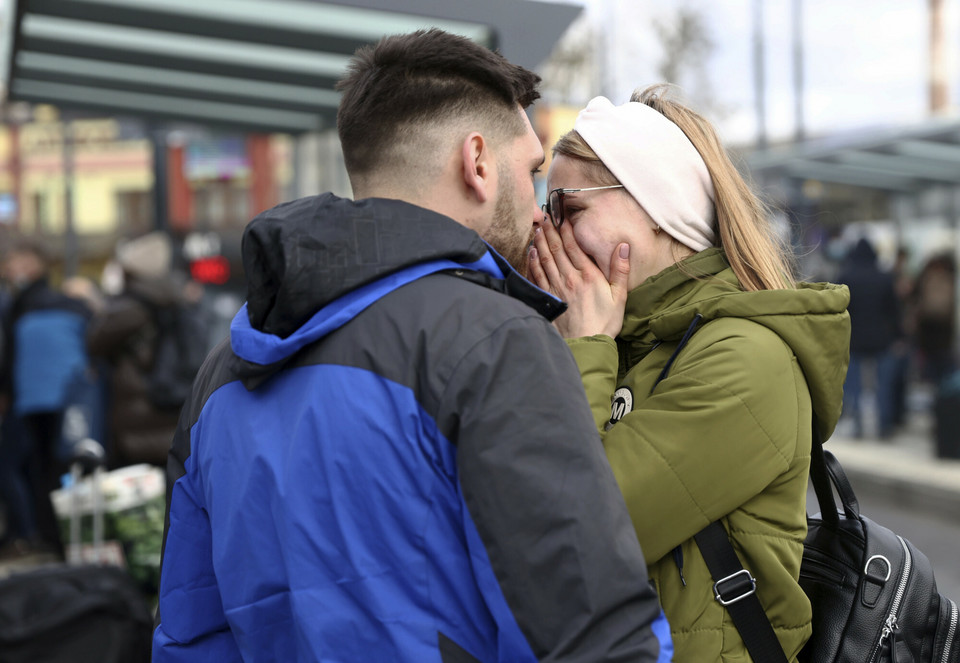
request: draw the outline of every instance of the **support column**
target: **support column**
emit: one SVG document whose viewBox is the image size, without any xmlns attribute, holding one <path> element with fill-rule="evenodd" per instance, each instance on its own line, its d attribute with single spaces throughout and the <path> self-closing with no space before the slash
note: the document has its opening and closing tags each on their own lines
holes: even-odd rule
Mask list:
<svg viewBox="0 0 960 663">
<path fill-rule="evenodd" d="M 64 117 L 62 123 L 63 128 L 62 147 L 62 169 L 64 180 L 64 277 L 69 278 L 77 275 L 79 267 L 79 245 L 75 226 L 73 198 L 74 178 L 74 140 L 72 124 L 68 118 Z"/>
<path fill-rule="evenodd" d="M 249 214 L 251 218 L 259 213 L 276 205 L 277 201 L 274 166 L 271 150 L 269 134 L 250 134 L 247 139 L 247 151 L 250 162 L 250 205 Z"/>
<path fill-rule="evenodd" d="M 160 126 L 151 123 L 148 128 L 152 149 L 154 184 L 153 188 L 154 208 L 154 227 L 158 230 L 168 230 L 169 222 L 167 164 L 167 132 Z"/>
<path fill-rule="evenodd" d="M 185 161 L 185 149 L 182 143 L 175 143 L 166 148 L 166 166 L 167 200 L 169 219 L 169 228 L 179 233 L 189 232 L 195 226 L 193 191 L 186 176 Z"/>
</svg>

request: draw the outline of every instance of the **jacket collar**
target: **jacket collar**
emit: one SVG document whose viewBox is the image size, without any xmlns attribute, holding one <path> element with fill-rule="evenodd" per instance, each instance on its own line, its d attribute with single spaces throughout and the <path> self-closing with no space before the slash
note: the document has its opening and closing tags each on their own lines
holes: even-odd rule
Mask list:
<svg viewBox="0 0 960 663">
<path fill-rule="evenodd" d="M 630 344 L 647 345 L 651 346 L 659 340 L 665 340 L 664 333 L 681 336 L 689 319 L 676 330 L 664 330 L 654 322 L 666 312 L 696 301 L 700 277 L 717 276 L 730 267 L 720 248 L 711 248 L 690 257 L 665 269 L 647 280 L 629 293 L 625 311 L 624 324 L 619 337 Z M 740 289 L 731 273 L 727 278 L 720 277 L 734 289 Z M 655 332 L 652 326 L 657 327 Z"/>
</svg>

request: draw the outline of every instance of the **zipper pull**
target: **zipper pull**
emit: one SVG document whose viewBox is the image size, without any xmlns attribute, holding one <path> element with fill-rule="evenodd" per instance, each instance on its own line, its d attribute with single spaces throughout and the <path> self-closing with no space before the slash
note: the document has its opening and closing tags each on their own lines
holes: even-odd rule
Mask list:
<svg viewBox="0 0 960 663">
<path fill-rule="evenodd" d="M 687 587 L 683 573 L 683 569 L 684 561 L 681 546 L 677 545 L 673 550 L 673 557 L 676 565 L 678 569 L 679 576 L 683 587 Z"/>
<path fill-rule="evenodd" d="M 889 615 L 881 632 L 881 644 L 885 639 L 889 638 L 890 663 L 898 663 L 897 652 L 896 648 L 897 636 L 900 631 L 895 615 Z"/>
</svg>

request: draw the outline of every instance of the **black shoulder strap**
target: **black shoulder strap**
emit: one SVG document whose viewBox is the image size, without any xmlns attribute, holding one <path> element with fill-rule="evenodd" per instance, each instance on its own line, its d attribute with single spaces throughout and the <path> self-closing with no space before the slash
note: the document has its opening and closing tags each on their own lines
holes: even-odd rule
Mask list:
<svg viewBox="0 0 960 663">
<path fill-rule="evenodd" d="M 713 588 L 715 599 L 727 609 L 753 661 L 757 663 L 787 663 L 787 659 L 767 616 L 756 594 L 757 581 L 748 570 L 744 569 L 720 521 L 714 521 L 694 537 L 714 581 Z"/>
<path fill-rule="evenodd" d="M 714 521 L 694 536 L 696 542 L 714 581 L 713 590 L 715 599 L 727 609 L 754 663 L 788 663 L 785 654 L 756 594 L 757 581 L 749 571 L 744 568 L 732 545 L 726 532 L 719 521 Z M 686 333 L 655 382 L 653 389 L 666 376 L 676 357 L 698 327 L 701 317 L 697 313 Z"/>
</svg>

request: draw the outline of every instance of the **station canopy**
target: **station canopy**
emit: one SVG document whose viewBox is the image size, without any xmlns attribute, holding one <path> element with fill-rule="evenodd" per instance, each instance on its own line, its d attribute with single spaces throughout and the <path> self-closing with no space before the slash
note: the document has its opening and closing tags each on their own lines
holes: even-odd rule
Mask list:
<svg viewBox="0 0 960 663">
<path fill-rule="evenodd" d="M 778 177 L 827 182 L 900 193 L 914 193 L 941 185 L 960 186 L 960 119 L 953 117 L 931 118 L 912 126 L 851 131 L 820 139 L 815 139 L 743 153 L 745 164 L 756 180 Z"/>
<path fill-rule="evenodd" d="M 501 52 L 512 61 L 533 69 L 545 60 L 561 35 L 583 8 L 577 5 L 525 0 L 19 0 L 10 0 L 12 11 L 5 26 L 9 57 L 5 83 L 7 100 L 50 104 L 63 108 L 252 131 L 301 133 L 333 127 L 339 96 L 334 87 L 355 49 L 387 35 L 434 27 L 460 34 Z"/>
</svg>

